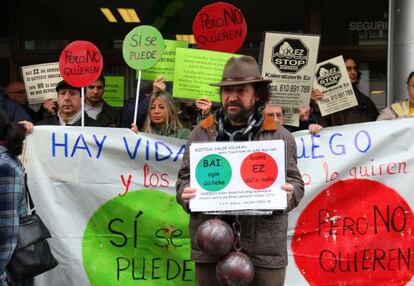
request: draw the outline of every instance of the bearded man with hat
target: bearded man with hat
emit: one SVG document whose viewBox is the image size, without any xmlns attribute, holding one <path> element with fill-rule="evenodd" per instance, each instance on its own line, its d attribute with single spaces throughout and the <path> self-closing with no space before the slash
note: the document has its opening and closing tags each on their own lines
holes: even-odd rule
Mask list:
<svg viewBox="0 0 414 286">
<path fill-rule="evenodd" d="M 197 285 L 219 285 L 216 276 L 216 266 L 218 259 L 202 252 L 195 239 L 195 235 L 199 225 L 215 216 L 197 212 L 189 212 L 189 201 L 195 197 L 196 190 L 190 187 L 190 164 L 189 147 L 192 142 L 203 141 L 247 141 L 284 140 L 286 144 L 286 183 L 281 188 L 287 192 L 287 210 L 274 211 L 270 214 L 258 212 L 236 217 L 241 227 L 241 238 L 242 252 L 248 255 L 253 262 L 255 274 L 252 285 L 284 285 L 285 274 L 287 263 L 287 242 L 288 212 L 298 205 L 304 193 L 304 184 L 297 166 L 296 144 L 294 138 L 282 125 L 275 122 L 271 116 L 265 116 L 262 111 L 270 96 L 269 84 L 272 80 L 266 80 L 261 77 L 257 63 L 253 57 L 247 56 L 242 56 L 237 58 L 232 57 L 228 61 L 223 72 L 222 81 L 211 85 L 220 87 L 221 101 L 221 108 L 200 123 L 191 133 L 188 140 L 176 186 L 177 194 L 177 200 L 190 215 L 191 259 L 196 263 L 196 275 Z M 231 223 L 235 216 L 221 215 L 222 219 Z"/>
</svg>

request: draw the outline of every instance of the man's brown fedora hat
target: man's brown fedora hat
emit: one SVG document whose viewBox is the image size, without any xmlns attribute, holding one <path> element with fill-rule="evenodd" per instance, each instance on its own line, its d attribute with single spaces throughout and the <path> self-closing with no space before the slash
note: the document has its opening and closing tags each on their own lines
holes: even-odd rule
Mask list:
<svg viewBox="0 0 414 286">
<path fill-rule="evenodd" d="M 209 85 L 216 86 L 224 86 L 239 85 L 243 84 L 260 82 L 267 83 L 271 83 L 273 80 L 263 79 L 260 74 L 257 62 L 253 57 L 249 56 L 242 56 L 237 58 L 236 57 L 232 57 L 228 60 L 226 64 L 223 72 L 222 81 L 218 83 L 212 83 Z"/>
</svg>

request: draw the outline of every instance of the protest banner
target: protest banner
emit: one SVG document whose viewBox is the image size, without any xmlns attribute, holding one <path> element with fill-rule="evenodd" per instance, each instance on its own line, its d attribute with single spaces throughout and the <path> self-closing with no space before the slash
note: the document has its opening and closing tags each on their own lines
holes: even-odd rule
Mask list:
<svg viewBox="0 0 414 286">
<path fill-rule="evenodd" d="M 194 49 L 189 49 L 177 48 L 176 53 L 176 65 L 174 73 L 173 97 L 193 100 L 201 98 L 207 98 L 213 102 L 221 102 L 219 88 L 209 85 L 212 83 L 220 82 L 222 77 L 224 66 L 230 57 L 239 57 L 239 55 L 217 52 Z"/>
<path fill-rule="evenodd" d="M 347 71 L 344 61 L 342 56 L 339 56 L 317 64 L 316 69 L 316 74 L 314 84 L 314 88 L 320 90 L 324 95 L 322 99 L 317 102 L 321 115 L 324 116 L 358 105 L 358 103 L 350 80 Z"/>
<path fill-rule="evenodd" d="M 414 271 L 412 252 L 414 245 L 413 195 L 411 191 L 414 180 L 414 145 L 410 143 L 414 134 L 414 119 L 408 119 L 339 126 L 323 129 L 317 136 L 309 136 L 306 131 L 296 132 L 295 136 L 297 144 L 299 168 L 306 185 L 305 195 L 298 208 L 289 214 L 290 259 L 287 271 L 287 285 L 414 285 L 411 281 Z"/>
<path fill-rule="evenodd" d="M 105 76 L 105 86 L 103 98 L 107 104 L 113 107 L 122 107 L 124 104 L 124 95 L 125 91 L 124 87 L 125 83 L 125 78 L 122 76 Z"/>
<path fill-rule="evenodd" d="M 161 57 L 157 63 L 153 66 L 151 68 L 147 69 L 142 72 L 142 80 L 154 80 L 158 77 L 165 77 L 167 81 L 174 81 L 174 72 L 176 52 L 176 48 L 188 48 L 189 42 L 168 40 L 164 40 L 164 44 L 165 46 L 164 51 Z"/>
<path fill-rule="evenodd" d="M 192 29 L 197 44 L 201 49 L 217 51 L 223 52 L 234 53 L 238 51 L 242 45 L 247 34 L 247 27 L 245 19 L 240 9 L 231 4 L 224 2 L 217 2 L 205 6 L 198 12 L 193 22 Z"/>
<path fill-rule="evenodd" d="M 281 140 L 273 140 L 271 141 L 249 142 L 221 142 L 193 143 L 190 147 L 190 155 L 191 159 L 190 172 L 191 187 L 198 191 L 196 197 L 190 201 L 190 208 L 192 212 L 203 211 L 262 210 L 284 209 L 287 205 L 286 192 L 280 188 L 285 182 L 285 143 Z"/>
<path fill-rule="evenodd" d="M 58 82 L 62 80 L 62 77 L 59 71 L 59 65 L 58 61 L 53 63 L 47 63 L 35 65 L 25 66 L 22 67 L 22 75 L 26 91 L 29 104 L 35 104 L 42 103 L 48 99 L 57 100 L 57 97 L 55 88 Z"/>
<path fill-rule="evenodd" d="M 186 141 L 141 133 L 137 135 L 125 129 L 79 127 L 37 126 L 27 140 L 27 162 L 28 182 L 38 212 L 52 232 L 51 247 L 60 264 L 54 269 L 36 278 L 36 285 L 194 285 L 194 269 L 189 257 L 188 216 L 175 201 L 174 184 Z M 414 183 L 414 147 L 412 140 L 414 133 L 414 118 L 325 128 L 317 136 L 311 136 L 304 131 L 294 133 L 297 145 L 298 165 L 305 183 L 305 195 L 298 207 L 289 213 L 288 246 L 289 264 L 287 268 L 285 285 L 413 285 L 414 264 L 412 253 L 414 245 L 413 194 L 411 190 Z"/>
<path fill-rule="evenodd" d="M 269 104 L 277 106 L 298 108 L 296 107 L 308 107 L 309 105 L 319 46 L 319 36 L 315 35 L 274 33 L 266 31 L 265 36 L 263 54 L 261 55 L 262 61 L 262 76 L 266 79 L 271 79 L 271 96 Z"/>
<path fill-rule="evenodd" d="M 34 129 L 33 136 L 28 136 L 27 171 L 30 175 L 29 184 L 38 212 L 51 231 L 53 237 L 50 241 L 53 252 L 60 263 L 58 267 L 36 279 L 38 285 L 148 285 L 194 285 L 194 265 L 189 259 L 188 214 L 175 201 L 175 180 L 184 150 L 184 142 L 178 139 L 147 135 L 143 133 L 135 134 L 127 129 L 80 127 L 41 126 Z"/>
</svg>

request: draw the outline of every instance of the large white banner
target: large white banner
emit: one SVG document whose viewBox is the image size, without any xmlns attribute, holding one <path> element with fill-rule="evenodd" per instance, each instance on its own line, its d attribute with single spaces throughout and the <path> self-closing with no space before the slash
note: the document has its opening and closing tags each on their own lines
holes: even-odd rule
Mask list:
<svg viewBox="0 0 414 286">
<path fill-rule="evenodd" d="M 319 135 L 310 136 L 305 132 L 296 133 L 299 167 L 306 185 L 304 197 L 299 206 L 289 216 L 289 264 L 286 285 L 407 285 L 411 279 L 414 272 L 413 256 L 414 242 L 413 197 L 414 174 L 413 170 L 414 156 L 414 119 L 374 122 L 326 128 Z"/>
<path fill-rule="evenodd" d="M 37 285 L 95 285 L 194 285 L 194 267 L 190 259 L 188 225 L 188 216 L 175 201 L 175 182 L 185 145 L 184 141 L 163 137 L 149 136 L 144 133 L 137 135 L 127 129 L 80 127 L 40 126 L 34 129 L 27 142 L 27 168 L 29 186 L 38 212 L 52 233 L 51 246 L 60 264 L 53 270 L 36 278 Z"/>
<path fill-rule="evenodd" d="M 41 126 L 35 128 L 27 143 L 27 168 L 29 183 L 38 211 L 52 233 L 51 246 L 60 263 L 58 267 L 36 279 L 36 285 L 194 285 L 194 266 L 189 258 L 188 216 L 175 201 L 174 186 L 185 142 L 180 140 L 143 134 L 136 135 L 125 129 Z M 413 203 L 414 119 L 396 121 L 376 122 L 323 129 L 319 135 L 311 136 L 304 132 L 295 133 L 298 152 L 298 164 L 306 185 L 305 196 L 298 207 L 289 214 L 288 249 L 289 263 L 285 285 L 412 285 L 414 236 Z"/>
</svg>

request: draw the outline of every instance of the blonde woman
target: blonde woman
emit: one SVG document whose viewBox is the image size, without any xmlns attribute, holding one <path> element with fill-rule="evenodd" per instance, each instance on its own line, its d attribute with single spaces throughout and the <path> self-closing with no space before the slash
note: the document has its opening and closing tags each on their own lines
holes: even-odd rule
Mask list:
<svg viewBox="0 0 414 286">
<path fill-rule="evenodd" d="M 174 102 L 171 96 L 167 93 L 163 92 L 160 92 L 152 95 L 150 101 L 146 119 L 144 126 L 143 132 L 165 136 L 178 138 L 183 139 L 187 139 L 191 129 L 183 128 L 181 123 L 178 118 L 178 113 Z M 134 124 L 131 129 L 131 130 L 137 133 L 138 131 L 137 127 Z"/>
</svg>

